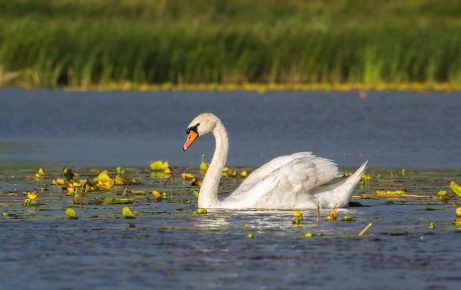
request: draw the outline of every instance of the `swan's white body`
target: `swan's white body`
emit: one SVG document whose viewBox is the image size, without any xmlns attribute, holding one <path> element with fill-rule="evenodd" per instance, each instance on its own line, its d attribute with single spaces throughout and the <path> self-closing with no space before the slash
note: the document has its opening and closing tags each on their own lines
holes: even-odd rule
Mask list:
<svg viewBox="0 0 461 290">
<path fill-rule="evenodd" d="M 328 185 L 332 180 L 341 176 L 335 163 L 327 159 L 318 157 L 309 152 L 301 152 L 276 158 L 262 166 L 250 174 L 234 192 L 222 201 L 218 199 L 217 192 L 223 168 L 227 159 L 228 147 L 228 138 L 226 129 L 219 118 L 209 113 L 204 113 L 196 117 L 188 127 L 196 129 L 199 136 L 212 132 L 216 141 L 216 148 L 210 165 L 204 179 L 199 195 L 198 204 L 199 208 L 244 209 L 282 209 L 287 210 L 296 209 L 334 208 L 347 207 L 353 192 L 365 170 L 367 161 L 352 175 L 338 182 Z M 194 140 L 184 146 L 185 151 Z"/>
</svg>

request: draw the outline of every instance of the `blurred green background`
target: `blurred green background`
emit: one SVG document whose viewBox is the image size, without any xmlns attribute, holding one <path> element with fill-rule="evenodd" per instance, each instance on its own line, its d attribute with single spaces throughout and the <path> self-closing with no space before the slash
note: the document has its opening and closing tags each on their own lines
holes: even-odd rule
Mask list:
<svg viewBox="0 0 461 290">
<path fill-rule="evenodd" d="M 136 84 L 210 84 L 273 83 L 286 84 L 293 83 L 314 84 L 331 83 L 346 84 L 449 83 L 457 86 L 461 81 L 461 1 L 452 0 L 417 0 L 359 1 L 333 0 L 329 1 L 231 0 L 227 1 L 191 0 L 111 0 L 1 0 L 0 5 L 0 84 L 39 87 L 72 87 L 87 88 L 92 86 L 129 83 Z"/>
</svg>

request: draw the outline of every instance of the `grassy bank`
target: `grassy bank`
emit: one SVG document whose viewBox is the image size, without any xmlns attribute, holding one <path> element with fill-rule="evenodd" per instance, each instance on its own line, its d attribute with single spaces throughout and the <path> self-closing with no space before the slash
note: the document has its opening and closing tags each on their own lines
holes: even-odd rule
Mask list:
<svg viewBox="0 0 461 290">
<path fill-rule="evenodd" d="M 461 5 L 454 1 L 419 0 L 407 1 L 318 1 L 234 0 L 228 1 L 182 0 L 146 1 L 136 0 L 105 1 L 12 0 L 0 2 L 0 84 L 9 85 L 86 88 L 111 88 L 128 86 L 132 88 L 199 87 L 242 87 L 249 83 L 265 87 L 274 86 L 309 87 L 403 87 L 450 88 L 459 89 L 461 81 Z"/>
</svg>

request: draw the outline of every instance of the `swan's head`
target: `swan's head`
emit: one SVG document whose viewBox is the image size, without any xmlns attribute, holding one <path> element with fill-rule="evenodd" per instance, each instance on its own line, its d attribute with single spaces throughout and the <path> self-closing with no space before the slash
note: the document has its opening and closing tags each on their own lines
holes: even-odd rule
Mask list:
<svg viewBox="0 0 461 290">
<path fill-rule="evenodd" d="M 218 118 L 214 115 L 210 113 L 202 113 L 194 118 L 187 128 L 186 133 L 188 135 L 186 141 L 183 146 L 183 150 L 186 151 L 198 137 L 206 134 L 212 132 L 218 122 Z"/>
</svg>

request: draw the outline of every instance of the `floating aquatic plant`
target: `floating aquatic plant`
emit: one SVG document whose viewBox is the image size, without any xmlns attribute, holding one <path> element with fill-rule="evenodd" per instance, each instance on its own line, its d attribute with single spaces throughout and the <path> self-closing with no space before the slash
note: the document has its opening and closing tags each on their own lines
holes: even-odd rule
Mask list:
<svg viewBox="0 0 461 290">
<path fill-rule="evenodd" d="M 199 191 L 195 190 L 193 192 L 195 198 L 198 199 L 199 197 Z"/>
<path fill-rule="evenodd" d="M 361 181 L 364 182 L 370 182 L 372 180 L 372 176 L 370 175 L 364 174 L 363 176 L 362 174 Z"/>
<path fill-rule="evenodd" d="M 129 219 L 134 219 L 135 217 L 135 215 L 133 213 L 128 207 L 124 207 L 122 210 L 122 214 L 124 218 Z"/>
<path fill-rule="evenodd" d="M 342 218 L 341 217 L 341 221 L 345 221 L 350 222 L 356 221 L 356 219 L 354 217 L 348 216 L 347 215 L 345 216 Z"/>
<path fill-rule="evenodd" d="M 78 177 L 78 174 L 74 172 L 72 171 L 74 170 L 69 169 L 66 167 L 64 167 L 63 170 L 63 174 L 66 180 L 70 182 L 72 182 L 77 175 Z"/>
<path fill-rule="evenodd" d="M 197 209 L 196 213 L 199 214 L 207 214 L 207 212 L 208 214 L 207 209 L 203 208 L 198 208 L 200 209 Z"/>
<path fill-rule="evenodd" d="M 73 208 L 67 208 L 65 213 L 68 218 L 71 219 L 78 219 L 78 217 L 75 212 Z"/>
<path fill-rule="evenodd" d="M 302 215 L 297 217 L 292 221 L 293 226 L 294 225 L 299 225 L 301 224 L 303 220 Z"/>
<path fill-rule="evenodd" d="M 164 161 L 158 160 L 156 161 L 152 161 L 149 166 L 152 171 L 160 171 L 164 172 L 165 170 L 169 168 L 169 164 L 168 161 Z"/>
<path fill-rule="evenodd" d="M 336 221 L 337 219 L 337 211 L 336 209 L 332 209 L 329 214 L 326 218 L 326 220 L 331 221 Z"/>
<path fill-rule="evenodd" d="M 375 193 L 375 194 L 379 195 L 388 196 L 399 196 L 407 194 L 407 190 L 406 189 L 396 190 L 392 191 L 388 190 L 377 189 Z"/>
<path fill-rule="evenodd" d="M 158 201 L 160 201 L 162 199 L 162 195 L 161 192 L 160 192 L 156 190 L 152 190 L 151 193 L 156 199 Z"/>
<path fill-rule="evenodd" d="M 448 192 L 444 190 L 439 190 L 437 194 L 438 198 L 442 200 L 447 198 L 448 196 Z"/>
<path fill-rule="evenodd" d="M 34 200 L 38 200 L 39 197 L 38 194 L 34 191 L 30 191 L 32 192 L 27 192 L 26 195 L 27 195 L 27 199 L 33 200 L 36 201 Z"/>
<path fill-rule="evenodd" d="M 194 179 L 194 176 L 190 173 L 181 173 L 181 177 L 186 180 L 193 179 Z"/>
<path fill-rule="evenodd" d="M 303 213 L 302 215 L 302 211 L 296 210 L 298 211 L 294 211 L 293 214 L 294 217 L 302 217 Z"/>
<path fill-rule="evenodd" d="M 452 191 L 457 197 L 461 198 L 461 186 L 456 183 L 455 181 L 451 181 L 449 186 Z"/>
<path fill-rule="evenodd" d="M 193 178 L 191 181 L 190 185 L 195 186 L 201 187 L 203 182 L 200 180 L 196 178 Z"/>
<path fill-rule="evenodd" d="M 201 164 L 200 162 L 199 169 L 202 171 L 207 171 L 208 167 L 208 165 L 205 161 L 205 156 L 206 155 L 202 154 L 201 159 Z"/>
<path fill-rule="evenodd" d="M 52 185 L 64 185 L 65 183 L 65 179 L 63 178 L 55 178 L 57 179 L 53 179 L 51 182 Z"/>
<path fill-rule="evenodd" d="M 35 178 L 37 181 L 42 179 L 45 174 L 44 170 L 41 168 L 39 168 L 35 174 Z"/>
</svg>

